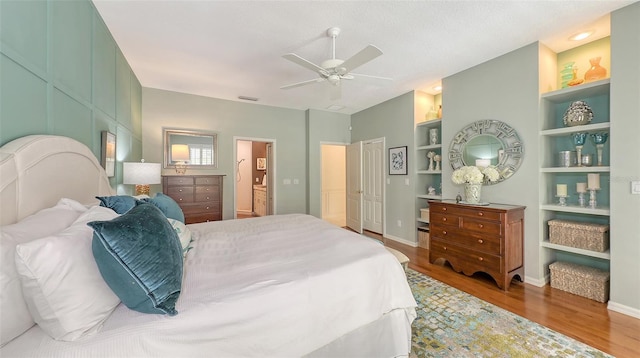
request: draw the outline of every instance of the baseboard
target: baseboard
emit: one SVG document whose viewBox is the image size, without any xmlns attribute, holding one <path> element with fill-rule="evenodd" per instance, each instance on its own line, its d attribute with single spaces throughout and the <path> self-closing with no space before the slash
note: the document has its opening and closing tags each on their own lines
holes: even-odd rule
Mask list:
<svg viewBox="0 0 640 358">
<path fill-rule="evenodd" d="M 530 284 L 537 287 L 542 287 L 546 285 L 549 281 L 548 276 L 543 277 L 545 278 L 539 279 L 526 276 L 525 275 L 524 281 L 525 283 Z"/>
<path fill-rule="evenodd" d="M 410 241 L 397 237 L 389 235 L 386 235 L 382 236 L 386 239 L 389 239 L 412 247 L 417 247 L 418 245 L 418 243 Z"/>
<path fill-rule="evenodd" d="M 615 302 L 609 301 L 607 307 L 609 310 L 624 314 L 635 318 L 640 319 L 640 309 L 638 309 L 617 303 Z"/>
</svg>

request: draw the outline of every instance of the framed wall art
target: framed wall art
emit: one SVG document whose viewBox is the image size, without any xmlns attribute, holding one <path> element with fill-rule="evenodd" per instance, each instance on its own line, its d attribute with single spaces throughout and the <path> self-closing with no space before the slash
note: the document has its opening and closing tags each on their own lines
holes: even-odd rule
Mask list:
<svg viewBox="0 0 640 358">
<path fill-rule="evenodd" d="M 257 158 L 257 170 L 266 170 L 266 158 Z"/>
<path fill-rule="evenodd" d="M 400 147 L 389 148 L 389 175 L 408 175 L 407 146 L 402 146 Z"/>
<path fill-rule="evenodd" d="M 101 131 L 101 154 L 102 152 L 101 164 L 105 170 L 108 177 L 112 177 L 115 176 L 116 147 L 116 135 L 107 131 Z"/>
</svg>

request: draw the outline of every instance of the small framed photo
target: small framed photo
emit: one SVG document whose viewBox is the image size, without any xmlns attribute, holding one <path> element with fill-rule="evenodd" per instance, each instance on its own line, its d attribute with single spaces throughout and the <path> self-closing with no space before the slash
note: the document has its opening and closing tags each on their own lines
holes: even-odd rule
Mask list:
<svg viewBox="0 0 640 358">
<path fill-rule="evenodd" d="M 266 170 L 266 158 L 257 158 L 257 170 Z"/>
<path fill-rule="evenodd" d="M 101 144 L 102 142 L 101 150 L 102 156 L 101 160 L 101 164 L 105 170 L 108 177 L 112 177 L 115 176 L 116 147 L 116 135 L 107 131 L 101 131 Z"/>
<path fill-rule="evenodd" d="M 389 148 L 389 175 L 407 175 L 408 171 L 407 150 L 407 146 L 402 146 L 400 147 Z"/>
</svg>

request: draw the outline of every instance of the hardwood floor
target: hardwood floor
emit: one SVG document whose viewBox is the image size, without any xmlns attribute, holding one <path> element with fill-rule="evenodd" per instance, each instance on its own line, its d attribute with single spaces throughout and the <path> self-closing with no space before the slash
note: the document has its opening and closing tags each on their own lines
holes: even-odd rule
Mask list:
<svg viewBox="0 0 640 358">
<path fill-rule="evenodd" d="M 456 272 L 448 265 L 431 265 L 428 260 L 428 250 L 410 246 L 386 239 L 375 233 L 365 232 L 366 235 L 383 241 L 385 245 L 403 252 L 410 260 L 409 267 L 500 307 L 592 346 L 616 357 L 640 357 L 640 320 L 607 309 L 607 305 L 559 290 L 553 289 L 548 285 L 544 287 L 537 287 L 514 280 L 507 292 L 500 290 L 490 276 L 483 274 L 477 274 L 471 277 Z"/>
</svg>

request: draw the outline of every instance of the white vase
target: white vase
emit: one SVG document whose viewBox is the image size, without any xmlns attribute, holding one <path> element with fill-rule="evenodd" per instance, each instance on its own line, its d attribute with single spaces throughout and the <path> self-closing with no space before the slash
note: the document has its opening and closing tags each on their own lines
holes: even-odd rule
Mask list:
<svg viewBox="0 0 640 358">
<path fill-rule="evenodd" d="M 436 128 L 434 128 L 429 130 L 430 144 L 431 145 L 436 145 L 438 142 L 438 129 Z"/>
<path fill-rule="evenodd" d="M 466 184 L 465 185 L 465 199 L 466 203 L 471 204 L 476 204 L 480 203 L 482 184 L 472 184 L 468 183 Z"/>
</svg>

